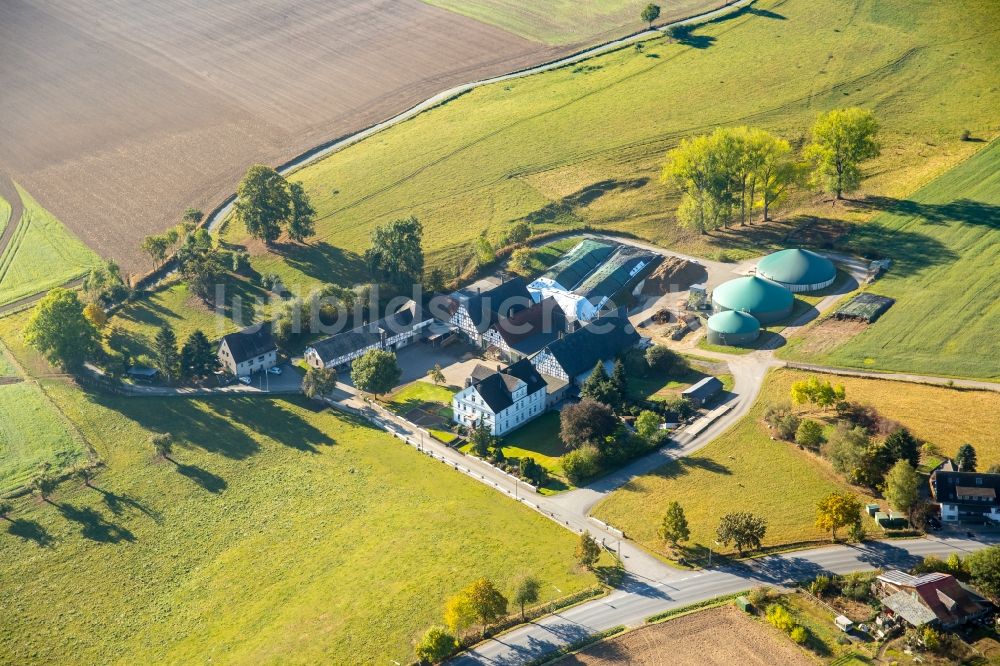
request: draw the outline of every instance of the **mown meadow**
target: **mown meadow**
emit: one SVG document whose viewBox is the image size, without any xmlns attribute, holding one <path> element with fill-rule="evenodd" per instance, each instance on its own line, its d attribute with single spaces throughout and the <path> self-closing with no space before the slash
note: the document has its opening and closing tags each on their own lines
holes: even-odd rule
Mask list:
<svg viewBox="0 0 1000 666">
<path fill-rule="evenodd" d="M 24 208 L 21 220 L 8 222 L 17 225 L 8 245 L 0 251 L 0 305 L 58 286 L 83 275 L 99 261 L 99 257 L 84 244 L 24 190 L 18 187 Z"/>
<path fill-rule="evenodd" d="M 33 497 L 17 499 L 8 520 L 0 520 L 0 577 L 4 582 L 4 622 L 0 623 L 0 661 L 12 663 L 120 662 L 369 663 L 413 660 L 413 644 L 427 627 L 439 622 L 444 600 L 479 575 L 491 576 L 505 592 L 516 574 L 533 570 L 543 582 L 542 599 L 552 599 L 594 584 L 593 576 L 577 571 L 572 555 L 576 537 L 554 523 L 412 449 L 372 426 L 301 399 L 235 397 L 199 400 L 113 397 L 85 392 L 59 378 L 41 378 L 44 390 L 95 448 L 103 463 L 89 488 L 77 480 L 64 481 L 45 503 Z M 27 368 L 45 365 L 16 339 L 16 328 L 5 318 L 0 334 Z M 179 440 L 168 460 L 156 456 L 148 440 L 152 432 L 170 432 Z"/>
<path fill-rule="evenodd" d="M 905 199 L 884 198 L 876 204 L 885 211 L 852 233 L 851 244 L 892 257 L 894 266 L 868 290 L 897 300 L 879 320 L 856 336 L 825 352 L 807 353 L 802 342 L 794 340 L 780 353 L 789 358 L 879 370 L 894 370 L 943 375 L 1000 378 L 1000 349 L 995 340 L 1000 324 L 1000 141 L 994 141 L 981 151 Z"/>
<path fill-rule="evenodd" d="M 833 205 L 807 194 L 797 196 L 778 222 L 763 229 L 738 229 L 701 236 L 678 228 L 674 220 L 676 195 L 658 181 L 663 155 L 682 138 L 723 125 L 748 124 L 765 128 L 801 146 L 818 112 L 851 104 L 872 109 L 882 124 L 883 155 L 866 166 L 867 179 L 860 194 L 903 197 L 978 147 L 959 138 L 965 127 L 982 136 L 996 132 L 999 97 L 994 78 L 1000 58 L 992 28 L 1000 18 L 996 3 L 980 0 L 952 3 L 888 1 L 786 0 L 756 3 L 749 11 L 696 28 L 688 38 L 673 42 L 663 37 L 543 74 L 479 88 L 296 172 L 318 210 L 318 235 L 306 245 L 285 244 L 272 251 L 248 242 L 257 271 L 278 274 L 287 286 L 367 280 L 362 257 L 374 225 L 415 214 L 423 223 L 428 267 L 441 267 L 450 275 L 471 258 L 472 240 L 482 232 L 495 239 L 515 220 L 528 219 L 537 231 L 593 226 L 633 233 L 668 247 L 714 256 L 725 250 L 758 253 L 770 246 L 842 236 L 846 224 L 872 217 L 872 211 Z M 247 243 L 243 229 L 231 224 L 223 236 L 234 243 Z"/>
<path fill-rule="evenodd" d="M 666 553 L 666 546 L 656 534 L 667 504 L 675 499 L 683 506 L 691 528 L 691 543 L 714 547 L 715 531 L 722 514 L 735 511 L 747 511 L 766 517 L 769 523 L 764 546 L 775 546 L 819 540 L 829 537 L 815 527 L 815 504 L 821 497 L 834 490 L 849 490 L 864 499 L 870 496 L 861 488 L 850 486 L 831 468 L 828 462 L 787 442 L 773 440 L 762 418 L 767 405 L 788 401 L 791 384 L 812 375 L 804 372 L 783 369 L 770 372 L 758 400 L 748 415 L 721 436 L 696 453 L 670 463 L 651 474 L 634 479 L 597 505 L 593 515 L 620 528 L 651 551 Z M 832 377 L 834 383 L 845 385 L 848 400 L 875 406 L 881 414 L 908 427 L 919 438 L 936 443 L 946 455 L 953 455 L 961 442 L 976 444 L 981 468 L 1000 462 L 1000 452 L 991 433 L 1000 428 L 1000 394 L 902 383 L 883 380 Z M 804 417 L 831 422 L 833 413 L 799 408 Z"/>
</svg>

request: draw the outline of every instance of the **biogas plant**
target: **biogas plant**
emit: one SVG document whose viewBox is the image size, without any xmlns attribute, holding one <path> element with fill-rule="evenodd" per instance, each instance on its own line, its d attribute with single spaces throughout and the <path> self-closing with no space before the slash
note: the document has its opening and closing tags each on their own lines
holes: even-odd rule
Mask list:
<svg viewBox="0 0 1000 666">
<path fill-rule="evenodd" d="M 761 326 L 777 323 L 791 315 L 794 305 L 794 294 L 821 290 L 834 283 L 838 271 L 832 261 L 814 252 L 796 247 L 776 252 L 766 256 L 757 264 L 755 275 L 738 278 L 724 283 L 713 291 L 712 303 L 715 313 L 707 322 L 708 331 L 707 335 L 709 343 L 733 346 L 744 346 L 752 343 L 758 338 Z"/>
</svg>

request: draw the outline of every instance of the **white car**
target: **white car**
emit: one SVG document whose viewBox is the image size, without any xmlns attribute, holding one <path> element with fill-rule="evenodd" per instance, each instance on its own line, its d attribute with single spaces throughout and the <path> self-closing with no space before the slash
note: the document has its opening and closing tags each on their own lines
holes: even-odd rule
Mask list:
<svg viewBox="0 0 1000 666">
<path fill-rule="evenodd" d="M 266 371 L 270 374 L 275 375 L 280 375 L 282 374 L 282 370 L 279 366 L 275 366 L 270 368 Z"/>
<path fill-rule="evenodd" d="M 252 381 L 252 379 L 248 376 L 239 376 L 238 381 L 242 384 L 249 386 L 251 385 Z"/>
</svg>

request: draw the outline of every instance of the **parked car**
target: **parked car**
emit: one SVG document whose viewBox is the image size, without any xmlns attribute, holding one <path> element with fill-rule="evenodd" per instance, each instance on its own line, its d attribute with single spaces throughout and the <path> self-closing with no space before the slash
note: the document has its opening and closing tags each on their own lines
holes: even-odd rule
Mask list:
<svg viewBox="0 0 1000 666">
<path fill-rule="evenodd" d="M 239 376 L 238 381 L 242 384 L 249 386 L 251 385 L 252 381 L 252 379 L 248 376 Z"/>
<path fill-rule="evenodd" d="M 270 374 L 275 375 L 281 375 L 282 371 L 280 367 L 276 366 L 270 368 L 266 371 Z"/>
</svg>

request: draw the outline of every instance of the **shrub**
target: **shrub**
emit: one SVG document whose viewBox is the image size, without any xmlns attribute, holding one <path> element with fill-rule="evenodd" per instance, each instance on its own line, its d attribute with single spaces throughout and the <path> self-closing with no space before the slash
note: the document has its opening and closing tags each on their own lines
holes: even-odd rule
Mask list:
<svg viewBox="0 0 1000 666">
<path fill-rule="evenodd" d="M 799 445 L 814 450 L 818 450 L 824 441 L 822 425 L 816 421 L 808 419 L 804 419 L 798 425 L 795 434 L 795 442 Z"/>
<path fill-rule="evenodd" d="M 597 447 L 588 444 L 569 452 L 563 456 L 561 464 L 565 475 L 572 483 L 577 484 L 599 474 L 601 470 L 601 455 Z"/>
<path fill-rule="evenodd" d="M 789 631 L 789 635 L 792 641 L 800 645 L 804 645 L 808 639 L 808 632 L 806 628 L 800 625 L 794 627 Z"/>
<path fill-rule="evenodd" d="M 687 364 L 683 356 L 664 346 L 660 345 L 653 345 L 647 349 L 645 355 L 648 366 L 652 369 L 667 373 L 679 373 L 687 368 Z"/>
<path fill-rule="evenodd" d="M 972 138 L 971 135 L 971 131 L 968 129 L 963 129 L 960 136 L 962 141 L 968 141 Z"/>
<path fill-rule="evenodd" d="M 774 595 L 773 590 L 767 586 L 758 586 L 751 589 L 747 594 L 748 600 L 757 608 L 762 608 Z"/>
<path fill-rule="evenodd" d="M 810 585 L 810 589 L 811 593 L 817 596 L 823 596 L 830 589 L 832 582 L 829 576 L 819 575 Z"/>
<path fill-rule="evenodd" d="M 941 634 L 933 628 L 928 626 L 923 628 L 921 635 L 921 638 L 928 651 L 935 652 L 939 652 L 942 648 L 943 643 Z"/>
<path fill-rule="evenodd" d="M 777 628 L 787 633 L 791 631 L 796 625 L 794 619 L 787 609 L 779 604 L 772 604 L 766 608 L 766 618 L 768 622 Z"/>
</svg>

